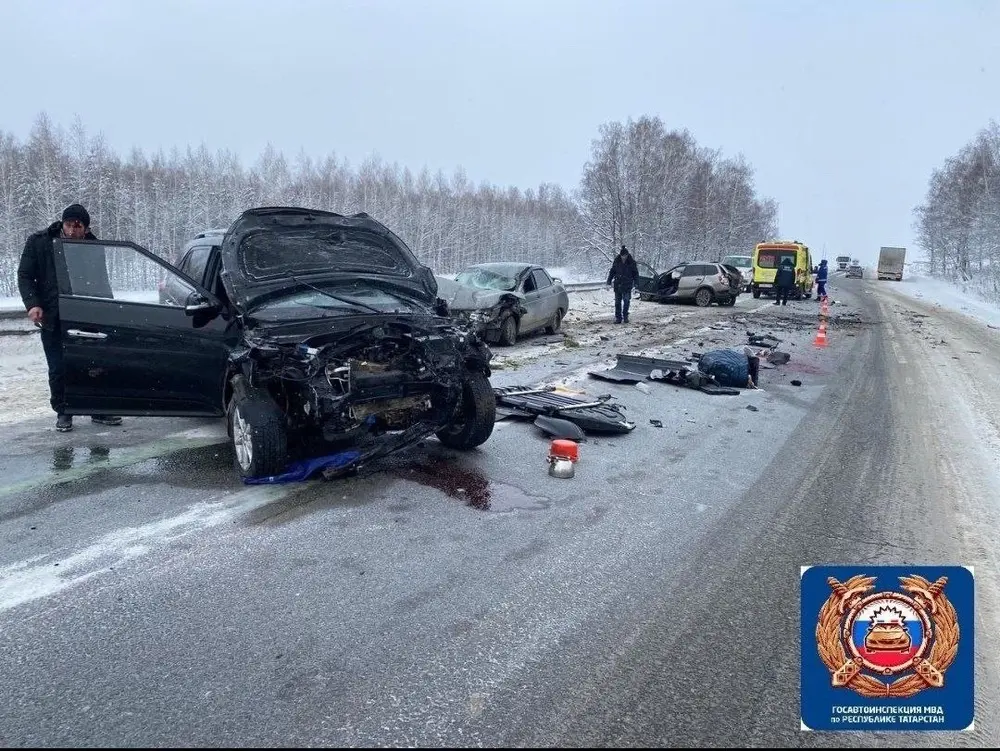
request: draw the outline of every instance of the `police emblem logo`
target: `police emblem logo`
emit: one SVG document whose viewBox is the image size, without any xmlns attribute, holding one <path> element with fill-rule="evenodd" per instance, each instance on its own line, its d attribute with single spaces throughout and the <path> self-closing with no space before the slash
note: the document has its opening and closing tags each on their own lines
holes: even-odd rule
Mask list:
<svg viewBox="0 0 1000 751">
<path fill-rule="evenodd" d="M 820 657 L 830 672 L 833 687 L 848 688 L 867 698 L 908 698 L 928 688 L 943 687 L 945 673 L 954 661 L 958 651 L 960 632 L 957 613 L 945 592 L 948 577 L 940 577 L 932 582 L 918 575 L 899 577 L 902 592 L 886 591 L 874 592 L 875 577 L 856 575 L 842 583 L 832 576 L 826 580 L 832 591 L 820 611 L 816 629 L 816 639 Z"/>
<path fill-rule="evenodd" d="M 801 568 L 801 644 L 800 721 L 802 730 L 970 730 L 974 728 L 975 700 L 975 581 L 972 566 L 880 566 L 822 565 Z"/>
</svg>

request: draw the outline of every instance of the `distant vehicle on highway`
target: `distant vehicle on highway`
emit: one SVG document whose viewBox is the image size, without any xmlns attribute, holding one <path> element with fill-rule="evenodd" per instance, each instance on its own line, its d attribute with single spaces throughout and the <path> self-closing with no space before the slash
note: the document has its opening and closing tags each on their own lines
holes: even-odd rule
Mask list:
<svg viewBox="0 0 1000 751">
<path fill-rule="evenodd" d="M 885 279 L 898 281 L 902 281 L 905 259 L 906 249 L 901 247 L 890 247 L 884 246 L 880 248 L 877 269 L 877 278 L 881 280 Z"/>
<path fill-rule="evenodd" d="M 845 276 L 847 278 L 858 278 L 863 279 L 863 268 L 859 264 L 855 263 L 848 267 Z"/>
</svg>

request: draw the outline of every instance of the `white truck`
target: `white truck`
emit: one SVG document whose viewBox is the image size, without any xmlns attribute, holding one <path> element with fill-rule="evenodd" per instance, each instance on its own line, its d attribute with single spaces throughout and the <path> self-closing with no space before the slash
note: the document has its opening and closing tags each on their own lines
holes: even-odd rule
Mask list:
<svg viewBox="0 0 1000 751">
<path fill-rule="evenodd" d="M 850 264 L 851 258 L 850 256 L 843 255 L 841 256 L 837 256 L 836 260 L 839 270 L 846 270 Z"/>
<path fill-rule="evenodd" d="M 902 281 L 906 248 L 896 247 L 890 247 L 882 246 L 880 250 L 877 269 L 877 276 L 878 280 L 888 279 L 898 281 Z"/>
</svg>

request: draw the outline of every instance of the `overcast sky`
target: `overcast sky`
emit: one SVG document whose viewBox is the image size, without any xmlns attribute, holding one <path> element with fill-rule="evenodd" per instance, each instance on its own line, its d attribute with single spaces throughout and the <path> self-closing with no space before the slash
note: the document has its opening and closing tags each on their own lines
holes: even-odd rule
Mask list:
<svg viewBox="0 0 1000 751">
<path fill-rule="evenodd" d="M 701 145 L 744 154 L 756 169 L 758 189 L 779 201 L 781 234 L 802 240 L 831 257 L 843 253 L 872 260 L 879 245 L 913 245 L 912 208 L 923 199 L 930 172 L 1000 114 L 1000 0 L 764 0 L 737 2 L 650 0 L 196 0 L 74 0 L 70 2 L 0 0 L 0 128 L 24 138 L 41 109 L 65 127 L 79 113 L 90 132 L 103 131 L 117 151 L 200 144 L 235 150 L 251 165 L 269 140 L 292 158 L 300 148 L 317 157 L 335 151 L 355 166 L 373 152 L 416 170 L 465 168 L 470 180 L 525 188 L 552 181 L 574 190 L 600 123 L 657 114 L 669 128 L 688 128 Z"/>
</svg>

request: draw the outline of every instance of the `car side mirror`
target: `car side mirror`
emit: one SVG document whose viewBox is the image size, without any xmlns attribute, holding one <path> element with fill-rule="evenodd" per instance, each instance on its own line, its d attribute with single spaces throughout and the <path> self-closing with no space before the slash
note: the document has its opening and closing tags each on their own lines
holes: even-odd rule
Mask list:
<svg viewBox="0 0 1000 751">
<path fill-rule="evenodd" d="M 563 283 L 562 282 L 561 278 L 553 278 L 553 282 L 559 284 Z"/>
<path fill-rule="evenodd" d="M 185 303 L 185 313 L 188 315 L 195 315 L 201 313 L 209 313 L 218 311 L 218 305 L 210 300 L 199 292 L 195 291 L 189 294 Z"/>
</svg>

